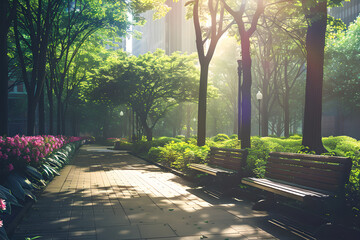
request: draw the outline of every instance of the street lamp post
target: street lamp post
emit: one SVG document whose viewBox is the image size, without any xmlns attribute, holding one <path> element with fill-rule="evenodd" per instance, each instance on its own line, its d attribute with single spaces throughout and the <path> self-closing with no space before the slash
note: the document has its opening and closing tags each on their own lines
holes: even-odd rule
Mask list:
<svg viewBox="0 0 360 240">
<path fill-rule="evenodd" d="M 259 136 L 261 136 L 260 129 L 261 131 L 261 112 L 260 110 L 261 106 L 260 104 L 263 97 L 262 93 L 259 91 L 258 91 L 256 95 L 256 97 L 259 103 Z"/>
</svg>

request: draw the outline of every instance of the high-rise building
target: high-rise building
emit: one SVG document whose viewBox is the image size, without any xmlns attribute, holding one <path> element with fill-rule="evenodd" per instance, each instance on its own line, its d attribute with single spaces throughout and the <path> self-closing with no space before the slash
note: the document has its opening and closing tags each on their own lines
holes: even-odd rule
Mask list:
<svg viewBox="0 0 360 240">
<path fill-rule="evenodd" d="M 342 19 L 342 20 L 347 26 L 352 22 L 359 16 L 360 10 L 360 0 L 352 0 L 348 2 L 343 2 L 343 6 L 341 7 L 335 7 L 330 9 L 329 12 L 330 15 L 338 19 Z"/>
<path fill-rule="evenodd" d="M 146 25 L 136 27 L 133 29 L 142 33 L 142 38 L 139 40 L 133 38 L 132 50 L 132 54 L 137 55 L 143 54 L 147 52 L 153 52 L 158 48 L 165 50 L 166 54 L 171 54 L 172 52 L 179 51 L 191 53 L 196 52 L 195 33 L 192 19 L 186 20 L 186 10 L 182 1 L 174 2 L 172 0 L 168 0 L 166 3 L 171 9 L 166 16 L 160 19 L 153 20 L 154 11 L 149 11 L 143 14 L 143 16 L 146 20 Z"/>
</svg>

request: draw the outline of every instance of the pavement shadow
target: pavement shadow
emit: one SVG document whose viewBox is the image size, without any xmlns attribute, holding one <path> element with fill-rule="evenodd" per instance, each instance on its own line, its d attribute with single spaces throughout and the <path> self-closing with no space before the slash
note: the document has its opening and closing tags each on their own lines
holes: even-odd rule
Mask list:
<svg viewBox="0 0 360 240">
<path fill-rule="evenodd" d="M 13 236 L 14 240 L 40 236 L 44 239 L 178 239 L 285 239 L 314 239 L 309 235 L 300 232 L 268 213 L 252 211 L 250 202 L 240 199 L 225 198 L 208 189 L 190 187 L 188 182 L 155 166 L 146 163 L 140 159 L 125 153 L 119 152 L 103 151 L 98 147 L 96 152 L 87 148 L 82 148 L 71 165 L 71 171 L 61 184 L 60 191 L 50 187 L 43 192 L 21 223 Z"/>
</svg>

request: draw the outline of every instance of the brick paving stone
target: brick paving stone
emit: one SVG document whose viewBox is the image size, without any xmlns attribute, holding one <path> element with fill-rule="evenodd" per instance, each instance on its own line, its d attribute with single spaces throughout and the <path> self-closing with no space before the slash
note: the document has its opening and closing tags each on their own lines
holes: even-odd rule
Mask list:
<svg viewBox="0 0 360 240">
<path fill-rule="evenodd" d="M 268 222 L 269 216 L 262 212 L 251 211 L 251 203 L 241 200 L 215 198 L 213 193 L 209 193 L 197 188 L 185 180 L 171 173 L 162 171 L 161 169 L 125 152 L 108 150 L 105 146 L 91 145 L 84 145 L 79 151 L 71 163 L 61 170 L 61 176 L 56 177 L 46 188 L 16 230 L 13 239 L 24 239 L 24 237 L 40 236 L 44 239 L 94 239 L 98 240 L 129 239 L 162 239 L 183 240 L 207 238 L 214 239 L 299 239 L 296 235 L 292 235 L 289 231 L 275 227 Z"/>
</svg>

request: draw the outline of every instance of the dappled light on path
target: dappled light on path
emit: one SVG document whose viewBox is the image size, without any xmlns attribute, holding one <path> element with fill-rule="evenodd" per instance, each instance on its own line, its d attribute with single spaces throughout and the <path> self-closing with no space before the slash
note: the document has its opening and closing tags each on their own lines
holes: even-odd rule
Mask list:
<svg viewBox="0 0 360 240">
<path fill-rule="evenodd" d="M 71 165 L 66 166 L 58 177 L 51 182 L 18 228 L 13 239 L 21 239 L 25 237 L 43 236 L 43 239 L 177 239 L 198 239 L 206 237 L 210 239 L 302 239 L 281 227 L 275 227 L 268 215 L 264 213 L 251 211 L 251 203 L 241 200 L 227 199 L 217 197 L 199 188 L 179 177 L 163 170 L 125 152 L 108 150 L 104 147 L 88 145 L 81 148 Z"/>
</svg>

